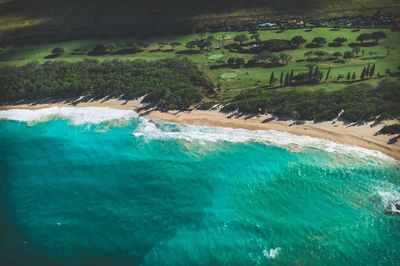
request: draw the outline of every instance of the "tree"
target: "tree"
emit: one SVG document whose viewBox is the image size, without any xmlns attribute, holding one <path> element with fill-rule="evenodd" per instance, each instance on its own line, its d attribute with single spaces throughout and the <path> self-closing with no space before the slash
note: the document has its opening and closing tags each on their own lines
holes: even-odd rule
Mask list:
<svg viewBox="0 0 400 266">
<path fill-rule="evenodd" d="M 163 48 L 168 44 L 165 42 L 160 42 L 158 43 L 159 47 L 159 50 L 163 50 L 161 49 Z"/>
<path fill-rule="evenodd" d="M 285 85 L 289 85 L 290 82 L 289 73 L 286 73 L 285 77 L 284 82 Z"/>
<path fill-rule="evenodd" d="M 388 38 L 387 37 L 387 36 L 385 32 L 381 31 L 376 31 L 378 32 L 373 32 L 370 34 L 370 38 L 374 40 L 376 44 L 377 43 L 378 43 L 380 39 Z"/>
<path fill-rule="evenodd" d="M 370 70 L 371 66 L 369 63 L 366 68 L 365 75 L 367 77 L 371 76 L 368 74 L 370 74 Z"/>
<path fill-rule="evenodd" d="M 346 78 L 348 82 L 349 81 L 351 77 L 351 75 L 349 71 Z"/>
<path fill-rule="evenodd" d="M 190 49 L 188 50 L 193 50 L 197 45 L 197 41 L 195 40 L 193 40 L 186 43 L 186 48 Z"/>
<path fill-rule="evenodd" d="M 281 57 L 273 53 L 266 51 L 264 51 L 258 55 L 255 56 L 255 61 L 260 62 L 258 63 L 262 63 L 279 64 L 280 63 Z"/>
<path fill-rule="evenodd" d="M 179 42 L 171 42 L 170 45 L 172 50 L 174 50 L 176 47 L 181 45 L 181 43 Z"/>
<path fill-rule="evenodd" d="M 373 64 L 370 69 L 369 76 L 372 77 L 374 76 L 375 72 L 375 68 L 376 68 L 375 64 Z"/>
<path fill-rule="evenodd" d="M 241 47 L 242 45 L 243 47 L 244 42 L 248 41 L 249 39 L 247 35 L 242 33 L 243 34 L 239 34 L 234 37 L 234 41 L 239 43 Z"/>
<path fill-rule="evenodd" d="M 313 38 L 312 42 L 322 45 L 327 43 L 327 42 L 326 38 L 322 37 L 317 37 Z"/>
<path fill-rule="evenodd" d="M 313 78 L 314 69 L 314 65 L 310 64 L 305 66 L 309 69 L 308 74 L 308 80 L 312 80 Z"/>
<path fill-rule="evenodd" d="M 290 81 L 293 80 L 294 74 L 294 70 L 292 69 L 290 73 L 289 78 Z"/>
<path fill-rule="evenodd" d="M 302 44 L 303 44 L 307 42 L 307 40 L 301 36 L 294 36 L 291 40 L 290 42 L 292 42 L 290 43 L 296 47 L 298 47 Z"/>
<path fill-rule="evenodd" d="M 280 79 L 280 85 L 283 85 L 284 79 L 284 74 L 285 73 L 281 72 Z"/>
<path fill-rule="evenodd" d="M 349 59 L 354 57 L 354 55 L 353 51 L 345 51 L 343 55 L 344 60 L 345 59 Z"/>
<path fill-rule="evenodd" d="M 361 34 L 355 39 L 358 41 L 362 43 L 371 39 L 371 34 L 365 33 Z"/>
<path fill-rule="evenodd" d="M 231 57 L 227 60 L 227 63 L 230 67 L 237 68 L 243 65 L 244 65 L 245 61 L 243 58 L 239 58 Z"/>
<path fill-rule="evenodd" d="M 64 48 L 60 47 L 57 47 L 52 50 L 52 55 L 57 56 L 57 57 L 63 55 L 65 52 Z"/>
<path fill-rule="evenodd" d="M 365 66 L 362 70 L 360 77 L 362 81 L 363 79 L 364 81 L 366 74 L 366 70 Z"/>
<path fill-rule="evenodd" d="M 356 57 L 358 57 L 360 52 L 361 52 L 361 48 L 358 46 L 356 46 L 352 48 L 353 55 L 354 54 L 356 54 Z"/>
<path fill-rule="evenodd" d="M 391 46 L 386 46 L 385 48 L 386 52 L 386 56 L 387 58 L 390 54 L 394 49 L 395 48 Z"/>
<path fill-rule="evenodd" d="M 340 52 L 334 52 L 332 55 L 332 56 L 337 57 L 341 57 L 342 55 L 342 53 Z"/>
<path fill-rule="evenodd" d="M 260 37 L 260 33 L 256 32 L 255 33 L 251 35 L 251 39 L 255 40 L 256 42 L 260 42 L 261 41 Z"/>
<path fill-rule="evenodd" d="M 224 46 L 224 42 L 227 36 L 225 35 L 227 34 L 223 34 L 217 37 L 218 43 L 218 47 L 219 49 L 223 47 Z"/>
<path fill-rule="evenodd" d="M 329 68 L 326 75 L 325 80 L 325 81 L 329 81 L 328 80 L 330 76 L 331 70 L 330 66 Z"/>
<path fill-rule="evenodd" d="M 275 78 L 274 77 L 274 72 L 271 72 L 270 78 L 269 81 L 269 85 L 272 86 L 274 82 Z"/>
<path fill-rule="evenodd" d="M 292 58 L 290 55 L 284 53 L 280 53 L 279 56 L 280 60 L 282 63 L 283 64 L 288 64 Z"/>
<path fill-rule="evenodd" d="M 306 58 L 309 59 L 314 55 L 314 51 L 306 51 L 308 52 L 304 53 L 304 56 L 308 57 Z"/>
<path fill-rule="evenodd" d="M 319 76 L 320 70 L 319 72 L 319 68 L 317 65 L 316 67 L 312 77 L 312 80 L 317 80 Z"/>
<path fill-rule="evenodd" d="M 202 50 L 207 50 L 212 46 L 212 42 L 210 40 L 206 39 L 201 39 L 196 42 L 197 47 L 201 50 L 204 51 Z"/>
<path fill-rule="evenodd" d="M 346 42 L 347 42 L 347 38 L 343 37 L 338 37 L 333 40 L 336 44 L 337 43 L 342 44 Z"/>
<path fill-rule="evenodd" d="M 356 78 L 356 73 L 354 71 L 352 75 L 352 80 L 355 80 Z"/>
</svg>

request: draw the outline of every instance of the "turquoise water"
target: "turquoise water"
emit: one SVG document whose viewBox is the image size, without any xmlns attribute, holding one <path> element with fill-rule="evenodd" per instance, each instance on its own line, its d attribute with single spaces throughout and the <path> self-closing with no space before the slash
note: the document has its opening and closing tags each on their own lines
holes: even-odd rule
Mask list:
<svg viewBox="0 0 400 266">
<path fill-rule="evenodd" d="M 87 123 L 73 124 L 67 119 L 55 119 L 38 123 L 0 121 L 0 265 L 398 265 L 400 258 L 400 216 L 386 215 L 392 201 L 400 196 L 400 163 L 383 157 L 353 152 L 343 153 L 293 145 L 279 146 L 257 141 L 245 141 L 233 138 L 232 131 L 224 132 L 228 141 L 223 141 L 223 133 L 216 141 L 204 135 L 212 129 L 199 129 L 168 124 L 151 124 L 153 130 L 145 130 L 140 118 L 133 117 L 121 123 L 114 121 L 95 124 Z"/>
</svg>

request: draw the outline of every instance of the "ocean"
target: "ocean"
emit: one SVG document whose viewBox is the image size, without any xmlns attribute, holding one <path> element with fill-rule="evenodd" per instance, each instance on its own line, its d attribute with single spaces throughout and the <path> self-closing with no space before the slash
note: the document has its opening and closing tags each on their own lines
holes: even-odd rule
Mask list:
<svg viewBox="0 0 400 266">
<path fill-rule="evenodd" d="M 400 162 L 378 152 L 319 139 L 274 131 L 257 131 L 155 122 L 139 116 L 134 111 L 105 108 L 53 108 L 48 109 L 0 111 L 0 265 L 400 265 L 400 215 L 392 215 L 394 201 L 400 198 Z"/>
</svg>

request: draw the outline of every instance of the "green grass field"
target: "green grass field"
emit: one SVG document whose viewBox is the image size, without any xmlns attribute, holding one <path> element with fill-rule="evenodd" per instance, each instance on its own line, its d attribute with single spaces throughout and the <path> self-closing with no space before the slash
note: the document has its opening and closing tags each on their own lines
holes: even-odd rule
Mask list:
<svg viewBox="0 0 400 266">
<path fill-rule="evenodd" d="M 304 53 L 310 50 L 323 50 L 330 53 L 338 51 L 342 52 L 352 50 L 347 44 L 354 41 L 359 34 L 372 32 L 379 29 L 363 29 L 357 33 L 349 29 L 343 29 L 336 31 L 326 28 L 317 28 L 310 32 L 303 29 L 288 30 L 282 33 L 278 33 L 273 30 L 267 30 L 259 31 L 262 40 L 275 39 L 290 39 L 294 36 L 300 35 L 310 41 L 317 36 L 325 37 L 328 43 L 337 37 L 346 37 L 349 41 L 341 47 L 334 48 L 327 45 L 321 48 L 311 49 L 303 47 L 293 50 L 283 51 L 293 57 L 291 63 L 282 67 L 268 68 L 261 67 L 232 69 L 227 67 L 216 69 L 209 68 L 219 60 L 226 60 L 230 57 L 241 57 L 249 60 L 253 55 L 234 52 L 224 49 L 217 49 L 218 41 L 213 41 L 213 48 L 206 52 L 191 55 L 179 54 L 187 49 L 184 44 L 199 37 L 195 34 L 180 36 L 174 36 L 166 38 L 156 38 L 148 40 L 149 46 L 139 53 L 128 55 L 106 55 L 100 56 L 70 55 L 75 49 L 90 50 L 98 43 L 112 43 L 117 47 L 122 44 L 133 40 L 128 38 L 117 38 L 104 40 L 96 39 L 70 41 L 36 46 L 30 45 L 22 47 L 8 47 L 0 49 L 0 66 L 14 65 L 19 66 L 34 61 L 41 63 L 51 60 L 61 60 L 71 62 L 87 59 L 108 60 L 118 59 L 127 60 L 141 59 L 148 60 L 155 60 L 165 58 L 172 58 L 187 57 L 200 65 L 210 79 L 222 86 L 221 94 L 229 98 L 236 95 L 243 89 L 255 87 L 266 87 L 272 70 L 279 79 L 280 72 L 287 72 L 293 70 L 297 72 L 307 70 L 307 62 L 300 62 L 305 59 Z M 364 56 L 353 58 L 345 63 L 323 62 L 317 64 L 320 69 L 324 71 L 331 67 L 331 80 L 335 79 L 339 74 L 347 75 L 348 72 L 356 72 L 358 76 L 363 67 L 371 63 L 376 63 L 376 73 L 384 74 L 387 70 L 396 71 L 400 64 L 400 51 L 398 45 L 400 41 L 400 33 L 390 31 L 386 29 L 380 29 L 386 32 L 388 38 L 380 41 L 379 45 L 370 47 L 364 47 Z M 310 90 L 324 88 L 328 90 L 340 89 L 347 85 L 347 82 L 337 83 L 330 82 L 311 86 L 304 86 L 295 88 Z M 54 47 L 63 47 L 66 51 L 64 56 L 54 59 L 45 59 L 51 52 Z M 175 41 L 183 43 L 172 52 L 167 44 L 160 52 L 158 43 L 163 42 L 171 43 Z M 226 44 L 234 43 L 233 38 L 238 32 L 221 32 L 215 34 L 215 38 L 223 34 L 227 36 Z M 389 45 L 395 49 L 386 57 L 386 49 Z M 374 53 L 375 58 L 371 58 L 370 52 Z M 280 90 L 287 88 L 277 88 Z"/>
</svg>

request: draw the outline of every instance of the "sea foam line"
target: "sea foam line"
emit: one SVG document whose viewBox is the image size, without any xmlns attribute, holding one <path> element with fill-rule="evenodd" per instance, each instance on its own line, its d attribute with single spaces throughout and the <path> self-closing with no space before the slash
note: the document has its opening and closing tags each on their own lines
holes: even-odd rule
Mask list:
<svg viewBox="0 0 400 266">
<path fill-rule="evenodd" d="M 178 139 L 188 141 L 196 141 L 200 143 L 225 141 L 234 143 L 243 142 L 257 142 L 268 143 L 276 146 L 289 147 L 294 146 L 321 149 L 330 152 L 334 152 L 348 154 L 355 154 L 362 157 L 371 156 L 394 161 L 394 159 L 378 151 L 371 150 L 347 144 L 342 144 L 327 140 L 306 136 L 300 136 L 284 132 L 271 130 L 253 130 L 203 126 L 166 123 L 155 123 L 145 118 L 140 117 L 140 122 L 133 135 L 137 137 L 142 137 L 146 139 Z M 121 120 L 126 121 L 138 117 L 137 113 L 131 110 L 125 110 L 106 107 L 52 107 L 35 110 L 21 109 L 0 110 L 0 120 L 9 120 L 27 122 L 42 122 L 57 118 L 68 119 L 75 125 L 80 125 L 88 123 L 95 124 L 116 120 Z"/>
<path fill-rule="evenodd" d="M 370 156 L 377 157 L 386 160 L 390 160 L 394 161 L 394 159 L 378 151 L 363 148 L 347 144 L 342 144 L 327 140 L 306 136 L 300 136 L 284 132 L 272 130 L 254 130 L 219 127 L 209 127 L 205 126 L 165 123 L 155 123 L 141 116 L 139 125 L 133 133 L 134 136 L 141 137 L 148 140 L 155 139 L 178 139 L 188 141 L 196 141 L 200 143 L 225 141 L 234 143 L 245 142 L 255 142 L 268 143 L 276 146 L 287 147 L 294 147 L 292 146 L 320 149 L 330 152 L 334 152 L 348 154 L 356 154 L 361 157 Z"/>
<path fill-rule="evenodd" d="M 20 109 L 0 110 L 0 120 L 9 120 L 25 122 L 42 122 L 57 118 L 68 119 L 75 125 L 80 125 L 88 123 L 95 124 L 115 120 L 128 120 L 138 116 L 134 111 L 128 110 L 115 109 L 106 107 L 53 107 L 34 110 Z"/>
</svg>

